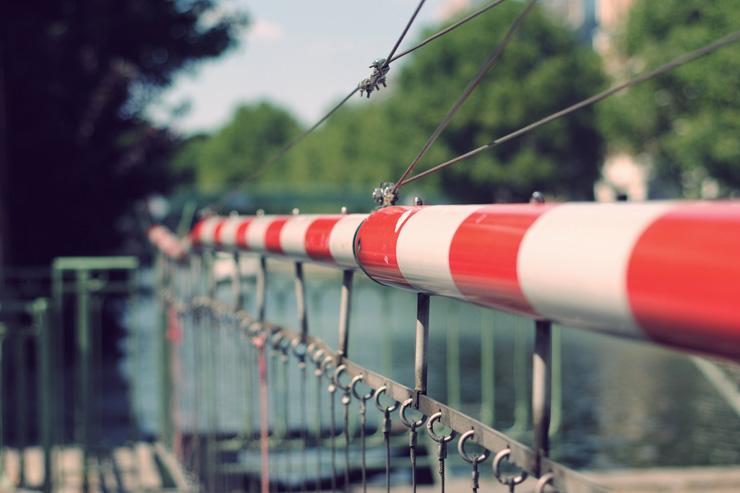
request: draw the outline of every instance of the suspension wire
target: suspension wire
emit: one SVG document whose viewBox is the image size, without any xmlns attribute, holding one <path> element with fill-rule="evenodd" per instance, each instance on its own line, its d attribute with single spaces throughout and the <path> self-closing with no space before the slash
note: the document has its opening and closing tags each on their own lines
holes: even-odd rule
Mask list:
<svg viewBox="0 0 740 493">
<path fill-rule="evenodd" d="M 243 180 L 244 181 L 222 199 L 218 200 L 206 207 L 207 209 L 212 208 L 217 208 L 224 205 L 232 197 L 241 190 L 242 187 L 252 180 L 260 176 L 270 167 L 276 162 L 285 156 L 291 150 L 327 120 L 360 90 L 361 86 L 357 85 L 341 100 L 336 104 L 322 117 L 313 125 L 309 128 L 305 130 L 291 140 L 274 155 L 258 167 L 256 171 Z M 396 51 L 413 23 L 426 0 L 420 0 L 420 1 L 394 45 L 389 54 L 385 59 L 383 65 L 387 67 L 392 61 L 421 47 L 422 45 L 417 46 L 405 52 L 394 58 Z M 426 44 L 432 40 L 428 39 L 421 43 Z"/>
<path fill-rule="evenodd" d="M 690 62 L 710 54 L 719 49 L 740 41 L 740 31 L 735 31 L 720 38 L 710 44 L 683 54 L 669 62 L 650 71 L 628 80 L 543 118 L 456 157 L 410 177 L 399 180 L 398 187 L 402 186 L 439 171 L 443 169 L 477 155 L 486 150 L 496 147 L 558 119 L 566 116 L 582 108 L 599 102 L 617 93 L 657 77 Z"/>
<path fill-rule="evenodd" d="M 473 19 L 488 11 L 504 2 L 506 0 L 495 0 L 466 16 L 449 26 L 426 38 L 417 44 L 397 54 L 388 60 L 389 64 L 425 46 L 435 40 L 445 35 Z"/>
<path fill-rule="evenodd" d="M 422 148 L 413 160 L 408 166 L 394 186 L 393 193 L 395 195 L 404 181 L 426 154 L 433 144 L 448 125 L 454 116 L 460 109 L 467 99 L 478 86 L 487 74 L 497 62 L 506 49 L 513 36 L 520 28 L 524 20 L 537 2 L 537 0 L 530 0 L 525 8 L 517 17 L 511 25 L 502 40 L 479 69 L 478 72 L 468 85 L 461 95 L 453 105 L 428 139 Z"/>
<path fill-rule="evenodd" d="M 385 65 L 387 65 L 394 59 L 394 55 L 407 33 L 414 21 L 419 12 L 423 6 L 426 0 L 420 0 L 415 10 L 410 18 L 401 34 L 394 45 L 386 59 Z"/>
</svg>

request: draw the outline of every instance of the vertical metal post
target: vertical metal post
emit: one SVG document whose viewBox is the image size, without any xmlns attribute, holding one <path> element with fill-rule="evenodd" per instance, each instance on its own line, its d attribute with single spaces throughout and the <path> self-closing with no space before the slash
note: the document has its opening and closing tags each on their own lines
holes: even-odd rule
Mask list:
<svg viewBox="0 0 740 493">
<path fill-rule="evenodd" d="M 5 446 L 4 435 L 5 407 L 4 390 L 5 386 L 3 385 L 4 377 L 3 355 L 4 351 L 6 337 L 8 333 L 8 328 L 4 323 L 0 322 L 0 466 L 0 481 L 4 481 L 5 473 Z"/>
<path fill-rule="evenodd" d="M 234 252 L 233 256 L 234 260 L 234 265 L 235 271 L 233 279 L 234 301 L 235 312 L 237 312 L 243 308 L 244 302 L 244 295 L 242 287 L 241 264 L 240 260 L 241 258 L 239 252 Z"/>
<path fill-rule="evenodd" d="M 260 256 L 259 261 L 259 268 L 257 272 L 256 285 L 256 309 L 257 317 L 259 322 L 264 322 L 266 314 L 266 301 L 267 279 L 267 272 L 266 259 L 264 256 Z"/>
<path fill-rule="evenodd" d="M 53 356 L 53 371 L 60 377 L 54 390 L 54 399 L 59 412 L 55 419 L 58 421 L 55 423 L 54 440 L 57 443 L 65 443 L 66 435 L 66 392 L 67 384 L 65 362 L 64 319 L 64 274 L 62 270 L 55 267 L 52 268 L 52 296 L 53 316 L 52 329 L 53 327 L 52 345 L 55 349 Z"/>
<path fill-rule="evenodd" d="M 551 415 L 549 432 L 550 438 L 559 432 L 562 418 L 562 357 L 561 330 L 558 326 L 553 326 L 551 332 L 552 356 L 551 366 L 552 370 Z"/>
<path fill-rule="evenodd" d="M 160 353 L 159 362 L 159 408 L 160 436 L 164 443 L 170 448 L 172 447 L 171 391 L 169 341 L 167 336 L 168 328 L 168 315 L 167 302 L 165 296 L 165 289 L 170 286 L 167 262 L 162 252 L 158 252 L 156 260 L 156 269 L 158 308 L 159 349 Z"/>
<path fill-rule="evenodd" d="M 77 310 L 76 316 L 77 332 L 78 377 L 77 420 L 77 430 L 78 442 L 82 444 L 83 467 L 83 492 L 89 491 L 88 470 L 90 439 L 89 433 L 90 383 L 91 348 L 90 333 L 90 298 L 88 289 L 90 278 L 89 271 L 81 269 L 76 272 Z"/>
<path fill-rule="evenodd" d="M 552 356 L 551 333 L 551 322 L 538 320 L 536 326 L 535 339 L 532 366 L 533 371 L 532 394 L 532 411 L 534 435 L 534 447 L 536 454 L 535 471 L 539 476 L 541 459 L 549 454 L 549 434 L 551 403 L 551 362 Z"/>
<path fill-rule="evenodd" d="M 353 283 L 353 276 L 354 272 L 351 270 L 344 270 L 341 292 L 340 303 L 339 328 L 338 355 L 340 359 L 348 356 L 349 332 L 349 328 L 351 312 L 351 303 Z"/>
<path fill-rule="evenodd" d="M 40 422 L 39 431 L 43 454 L 44 474 L 42 489 L 43 493 L 50 493 L 53 487 L 52 446 L 53 419 L 54 415 L 53 385 L 52 381 L 53 375 L 52 360 L 52 345 L 50 327 L 48 323 L 48 301 L 42 298 L 37 300 L 32 304 L 31 308 L 37 339 L 38 369 L 38 383 L 39 394 L 38 398 L 40 410 Z"/>
<path fill-rule="evenodd" d="M 14 351 L 15 382 L 16 392 L 14 397 L 16 406 L 15 426 L 18 451 L 19 451 L 19 483 L 22 487 L 26 485 L 25 471 L 25 451 L 27 444 L 27 418 L 28 412 L 27 408 L 28 400 L 27 392 L 28 386 L 27 378 L 26 345 L 26 334 L 24 330 L 16 330 L 13 337 L 14 345 Z"/>
<path fill-rule="evenodd" d="M 429 319 L 430 299 L 429 295 L 422 293 L 417 293 L 417 311 L 416 334 L 415 357 L 415 408 L 419 406 L 419 395 L 427 393 L 428 348 L 429 330 Z"/>
<path fill-rule="evenodd" d="M 301 342 L 305 344 L 308 334 L 308 323 L 305 292 L 305 287 L 303 271 L 303 264 L 300 262 L 295 262 L 295 291 L 298 321 L 301 338 Z"/>
</svg>

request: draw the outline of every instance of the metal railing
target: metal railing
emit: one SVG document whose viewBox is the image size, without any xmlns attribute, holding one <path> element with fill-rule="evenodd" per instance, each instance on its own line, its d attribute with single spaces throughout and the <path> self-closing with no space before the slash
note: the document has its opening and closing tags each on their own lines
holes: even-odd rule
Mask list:
<svg viewBox="0 0 740 493">
<path fill-rule="evenodd" d="M 738 231 L 731 228 L 719 246 L 709 237 L 694 238 L 694 244 L 676 244 L 672 239 L 723 226 L 725 220 L 737 221 L 740 210 L 737 203 L 701 204 L 662 203 L 639 205 L 490 206 L 388 207 L 370 215 L 211 217 L 197 224 L 188 242 L 182 242 L 157 225 L 149 236 L 159 250 L 160 292 L 169 327 L 190 341 L 191 348 L 211 344 L 201 355 L 209 369 L 195 385 L 195 406 L 218 375 L 220 352 L 203 334 L 217 333 L 245 353 L 234 362 L 250 384 L 244 390 L 247 402 L 262 404 L 250 413 L 260 415 L 260 427 L 243 432 L 237 450 L 247 451 L 262 447 L 261 468 L 249 468 L 249 477 L 261 479 L 261 491 L 323 488 L 321 451 L 327 449 L 331 460 L 330 487 L 336 490 L 358 480 L 365 486 L 367 477 L 366 446 L 366 416 L 372 398 L 383 411 L 383 424 L 377 430 L 390 450 L 392 408 L 408 431 L 414 489 L 419 448 L 418 431 L 430 419 L 429 437 L 442 442 L 438 447 L 439 477 L 443 477 L 446 443 L 457 432 L 460 455 L 473 469 L 472 490 L 477 490 L 479 464 L 492 452 L 495 477 L 512 490 L 527 476 L 537 479 L 536 490 L 599 491 L 604 490 L 548 456 L 553 408 L 560 422 L 560 385 L 553 386 L 553 370 L 559 380 L 558 349 L 551 320 L 562 320 L 580 327 L 736 359 L 739 330 L 736 319 L 712 314 L 726 297 L 699 306 L 690 320 L 681 320 L 672 335 L 660 329 L 676 317 L 671 311 L 686 293 L 667 290 L 661 278 L 702 266 L 701 280 L 714 276 L 722 289 L 732 290 L 719 265 L 732 258 Z M 450 406 L 428 395 L 427 379 L 430 295 L 435 293 L 523 314 L 533 319 L 534 347 L 531 357 L 531 447 L 521 441 L 522 424 L 513 437 L 461 412 L 453 385 Z M 414 385 L 406 385 L 358 364 L 347 356 L 353 273 L 357 268 L 379 283 L 417 291 L 417 310 Z M 343 271 L 337 344 L 335 349 L 309 332 L 303 263 L 320 262 Z M 204 489 L 215 492 L 230 486 L 219 454 L 218 423 L 211 422 L 203 435 L 181 423 L 169 423 L 163 414 L 163 429 L 173 430 L 170 439 L 185 464 L 203 480 Z M 267 276 L 265 256 L 279 256 L 294 264 L 296 331 L 271 323 L 265 318 Z M 296 385 L 300 409 L 306 409 L 307 367 L 314 364 L 317 422 L 310 433 L 305 422 L 291 429 L 290 408 L 277 406 Z M 241 265 L 244 251 L 252 251 L 259 260 L 253 295 L 256 301 L 253 315 L 244 310 L 244 285 Z M 225 297 L 214 276 L 214 258 L 218 251 L 232 259 L 231 297 Z M 598 268 L 599 262 L 616 262 L 619 266 L 572 275 L 559 266 L 579 261 Z M 675 254 L 667 260 L 675 272 L 656 271 L 657 283 L 643 282 L 646 265 L 663 262 L 666 251 Z M 584 300 L 557 292 L 570 286 L 578 291 L 585 282 Z M 707 248 L 715 255 L 707 262 L 691 253 Z M 360 425 L 352 426 L 350 407 L 357 403 Z M 507 475 L 500 470 L 505 461 L 519 470 L 517 475 Z M 655 292 L 664 295 L 662 311 L 655 311 Z M 562 241 L 562 232 L 570 225 L 576 238 Z M 288 377 L 291 360 L 299 370 L 295 381 Z M 328 408 L 332 423 L 326 430 L 321 417 Z M 629 269 L 627 283 L 617 277 L 621 268 Z M 311 475 L 305 462 L 319 455 Z M 446 426 L 451 433 L 442 437 L 434 426 Z M 473 456 L 468 449 L 473 442 L 483 448 Z M 567 250 L 579 242 L 585 245 L 580 253 Z M 212 419 L 220 413 L 205 408 L 202 412 Z M 168 410 L 178 409 L 177 397 L 169 401 Z M 341 419 L 336 415 L 337 395 L 343 410 Z M 395 467 L 387 458 L 386 479 Z M 464 265 L 470 257 L 479 259 L 477 265 Z M 446 351 L 455 354 L 454 336 Z M 526 385 L 516 385 L 520 396 L 526 392 Z M 503 244 L 492 262 L 492 249 Z M 591 302 L 601 296 L 603 307 Z M 211 394 L 209 406 L 219 405 Z M 544 280 L 545 290 L 534 284 Z M 353 477 L 359 463 L 360 478 Z"/>
<path fill-rule="evenodd" d="M 103 455 L 109 437 L 104 420 L 110 419 L 100 399 L 106 381 L 102 345 L 109 327 L 103 323 L 105 303 L 116 297 L 131 302 L 138 289 L 137 273 L 139 264 L 135 257 L 62 257 L 56 259 L 45 274 L 39 269 L 11 271 L 4 288 L 15 297 L 0 300 L 0 355 L 4 347 L 13 360 L 0 363 L 0 367 L 10 374 L 12 385 L 0 391 L 4 407 L 0 420 L 8 425 L 0 433 L 0 440 L 7 436 L 13 437 L 12 443 L 0 443 L 0 455 L 13 452 L 16 467 L 9 467 L 6 461 L 0 459 L 0 488 L 19 488 L 49 492 L 65 488 L 65 474 L 78 476 L 80 489 L 86 491 L 90 490 L 91 464 Z M 71 450 L 75 457 L 79 450 L 79 470 L 65 470 L 64 462 L 68 462 Z M 123 413 L 133 435 L 135 422 L 127 404 Z M 31 301 L 22 300 L 30 294 L 39 297 Z M 14 477 L 5 477 L 9 471 Z"/>
</svg>

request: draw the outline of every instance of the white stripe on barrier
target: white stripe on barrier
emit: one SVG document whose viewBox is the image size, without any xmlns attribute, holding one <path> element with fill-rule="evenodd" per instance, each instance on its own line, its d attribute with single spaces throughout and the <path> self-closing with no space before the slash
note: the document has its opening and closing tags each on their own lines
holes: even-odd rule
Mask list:
<svg viewBox="0 0 740 493">
<path fill-rule="evenodd" d="M 350 268 L 357 268 L 358 266 L 354 254 L 354 236 L 360 225 L 367 217 L 367 214 L 349 214 L 338 221 L 332 229 L 329 239 L 329 249 L 332 257 L 337 264 L 343 267 Z"/>
<path fill-rule="evenodd" d="M 280 231 L 280 245 L 285 255 L 293 255 L 301 257 L 306 257 L 306 246 L 305 242 L 306 232 L 313 221 L 320 216 L 318 215 L 300 215 L 289 218 Z"/>
<path fill-rule="evenodd" d="M 276 217 L 274 216 L 260 216 L 255 218 L 249 225 L 246 231 L 246 241 L 248 250 L 257 251 L 263 251 L 265 247 L 265 238 L 267 229 L 271 223 Z"/>
<path fill-rule="evenodd" d="M 225 246 L 234 247 L 236 246 L 236 233 L 239 226 L 244 219 L 243 217 L 234 216 L 227 218 L 221 230 L 220 237 L 221 244 Z"/>
<path fill-rule="evenodd" d="M 642 232 L 657 218 L 671 208 L 671 203 L 652 203 L 648 204 L 605 204 L 596 207 L 592 204 L 562 204 L 539 217 L 527 231 L 520 247 L 517 262 L 517 271 L 524 295 L 537 312 L 560 323 L 594 327 L 606 331 L 632 337 L 644 337 L 631 312 L 626 285 L 626 270 L 633 247 Z"/>
<path fill-rule="evenodd" d="M 460 224 L 470 215 L 481 208 L 480 204 L 469 206 L 432 206 L 423 208 L 403 221 L 399 220 L 401 230 L 396 245 L 396 256 L 399 269 L 408 283 L 420 290 L 452 297 L 462 297 L 452 277 L 449 260 L 449 253 L 452 240 Z"/>
<path fill-rule="evenodd" d="M 214 246 L 214 236 L 215 228 L 223 218 L 217 216 L 213 216 L 208 218 L 204 220 L 200 232 L 200 243 L 204 245 L 210 246 Z"/>
</svg>

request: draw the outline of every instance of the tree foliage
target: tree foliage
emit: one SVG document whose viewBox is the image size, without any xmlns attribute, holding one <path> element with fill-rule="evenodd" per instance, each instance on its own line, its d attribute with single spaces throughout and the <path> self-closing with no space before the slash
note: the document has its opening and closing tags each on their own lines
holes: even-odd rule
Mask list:
<svg viewBox="0 0 740 493">
<path fill-rule="evenodd" d="M 397 179 L 485 59 L 501 39 L 523 5 L 517 2 L 507 2 L 496 9 L 424 48 L 391 68 L 388 89 L 383 89 L 370 100 L 358 99 L 341 109 L 321 128 L 260 179 L 264 182 L 277 180 L 303 184 L 314 182 L 341 184 L 361 184 L 369 189 L 381 181 Z M 590 48 L 578 43 L 576 34 L 537 8 L 513 40 L 504 56 L 467 102 L 418 168 L 419 170 L 461 153 L 561 108 L 597 91 L 604 82 L 599 59 Z M 535 188 L 564 198 L 590 199 L 602 158 L 602 139 L 596 130 L 593 110 L 588 109 L 444 172 L 427 178 L 407 188 L 439 192 L 455 201 L 526 201 Z M 213 156 L 220 156 L 218 162 L 201 154 L 202 162 L 190 165 L 209 170 L 213 179 L 198 181 L 213 186 L 224 178 L 217 169 L 233 149 L 222 136 L 228 128 L 218 132 L 203 148 L 214 145 Z M 429 31 L 435 31 L 442 26 L 430 26 Z"/>
<path fill-rule="evenodd" d="M 278 152 L 282 146 L 299 132 L 299 124 L 288 112 L 268 103 L 262 103 L 252 106 L 242 105 L 236 110 L 230 123 L 209 137 L 197 136 L 187 141 L 174 162 L 180 169 L 193 171 L 195 175 L 195 182 L 200 189 L 206 192 L 216 191 L 230 184 L 235 184 L 247 177 L 260 175 L 271 170 L 264 170 L 260 167 Z"/>
<path fill-rule="evenodd" d="M 51 2 L 8 2 L 0 18 L 0 90 L 5 96 L 6 149 L 1 149 L 0 168 L 8 178 L 4 196 L 0 199 L 9 219 L 8 232 L 13 262 L 23 264 L 42 264 L 55 255 L 99 254 L 113 249 L 121 238 L 115 231 L 134 200 L 168 186 L 167 162 L 177 141 L 167 129 L 154 128 L 143 116 L 143 110 L 160 89 L 171 81 L 174 74 L 201 59 L 219 55 L 234 44 L 236 31 L 245 21 L 244 17 L 218 17 L 214 11 L 215 0 L 59 0 Z"/>
<path fill-rule="evenodd" d="M 660 182 L 673 181 L 686 196 L 698 195 L 703 177 L 716 178 L 727 192 L 740 189 L 740 100 L 737 95 L 740 84 L 740 48 L 733 45 L 638 87 L 604 104 L 601 118 L 604 131 L 616 148 L 647 155 L 651 158 L 655 178 Z M 740 13 L 734 0 L 637 0 L 618 42 L 621 55 L 627 59 L 628 73 L 663 64 L 682 53 L 710 43 L 723 35 L 736 30 L 740 24 Z"/>
</svg>

